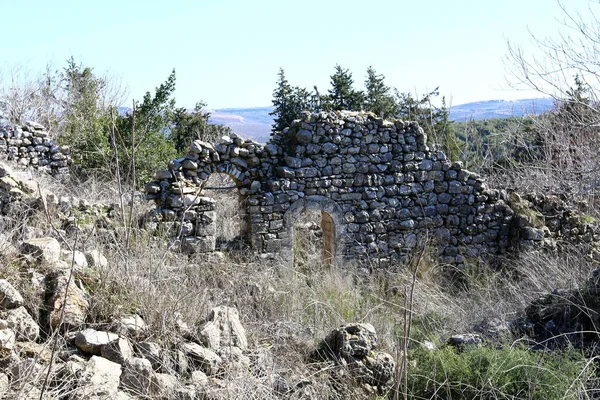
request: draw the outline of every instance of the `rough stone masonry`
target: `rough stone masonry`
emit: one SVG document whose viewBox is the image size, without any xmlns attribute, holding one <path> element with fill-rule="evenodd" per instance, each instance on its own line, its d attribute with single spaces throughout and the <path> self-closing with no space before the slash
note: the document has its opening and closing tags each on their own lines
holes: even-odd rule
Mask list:
<svg viewBox="0 0 600 400">
<path fill-rule="evenodd" d="M 156 172 L 156 180 L 146 185 L 147 198 L 153 200 L 154 207 L 147 215 L 147 226 L 180 236 L 184 250 L 195 252 L 209 252 L 215 250 L 215 223 L 214 200 L 205 196 L 202 188 L 211 173 L 224 173 L 232 177 L 239 189 L 247 217 L 245 235 L 253 248 L 266 257 L 292 259 L 293 222 L 304 209 L 321 210 L 329 230 L 330 243 L 325 245 L 337 261 L 348 260 L 371 261 L 381 266 L 404 262 L 419 244 L 427 240 L 436 251 L 440 262 L 460 265 L 471 259 L 485 258 L 505 252 L 508 248 L 533 247 L 565 230 L 559 221 L 552 230 L 535 226 L 535 218 L 524 216 L 517 218 L 506 192 L 486 188 L 481 177 L 463 168 L 461 163 L 449 160 L 444 153 L 429 149 L 426 136 L 417 123 L 382 119 L 372 113 L 342 112 L 305 113 L 283 132 L 273 132 L 271 139 L 265 146 L 234 134 L 222 138 L 215 145 L 197 140 L 191 143 L 187 156 L 169 161 L 168 169 Z M 575 233 L 586 231 L 592 241 L 599 238 L 584 228 Z"/>
<path fill-rule="evenodd" d="M 0 125 L 0 157 L 14 162 L 23 168 L 28 167 L 32 167 L 38 170 L 45 170 L 53 175 L 68 174 L 71 161 L 70 152 L 70 148 L 66 146 L 59 146 L 55 141 L 51 139 L 45 127 L 35 122 L 27 121 L 22 125 Z"/>
</svg>

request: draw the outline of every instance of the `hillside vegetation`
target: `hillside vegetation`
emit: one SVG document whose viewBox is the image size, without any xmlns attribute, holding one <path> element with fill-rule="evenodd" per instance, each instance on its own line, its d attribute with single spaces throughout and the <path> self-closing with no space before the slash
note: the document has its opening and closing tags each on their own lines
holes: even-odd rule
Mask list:
<svg viewBox="0 0 600 400">
<path fill-rule="evenodd" d="M 0 397 L 10 399 L 314 399 L 591 399 L 600 396 L 599 372 L 597 367 L 600 314 L 598 262 L 580 247 L 561 241 L 555 248 L 505 255 L 491 264 L 476 259 L 461 268 L 440 263 L 430 240 L 419 240 L 407 262 L 383 269 L 369 263 L 332 265 L 322 263 L 323 237 L 317 214 L 305 213 L 295 222 L 294 263 L 269 262 L 257 256 L 238 235 L 242 230 L 240 194 L 230 181 L 213 176 L 202 192 L 217 203 L 219 252 L 191 254 L 181 253 L 177 235 L 167 231 L 152 235 L 144 228 L 147 204 L 138 189 L 197 138 L 207 141 L 232 133 L 225 127 L 212 124 L 202 102 L 192 110 L 174 107 L 175 72 L 124 114 L 118 112 L 120 89 L 72 59 L 63 71 L 46 71 L 39 80 L 0 82 L 0 116 L 11 128 L 31 119 L 46 127 L 50 136 L 71 147 L 74 165 L 69 176 L 58 177 L 0 166 Z M 515 202 L 527 203 L 541 194 L 553 194 L 578 213 L 565 212 L 565 218 L 574 218 L 573 228 L 598 225 L 599 141 L 597 88 L 593 87 L 595 52 L 551 59 L 573 73 L 568 82 L 554 81 L 511 46 L 515 70 L 522 83 L 534 85 L 536 77 L 552 84 L 555 107 L 543 115 L 453 123 L 443 103 L 436 107 L 437 90 L 422 97 L 402 93 L 385 85 L 383 76 L 368 68 L 364 91 L 353 87 L 352 73 L 337 65 L 327 94 L 289 85 L 281 69 L 274 94 L 275 129 L 286 129 L 302 111 L 357 109 L 390 118 L 418 120 L 434 148 L 442 149 L 452 160 L 463 160 L 469 169 L 486 177 L 491 186 L 510 191 Z M 529 222 L 542 225 L 543 213 L 531 213 Z M 595 36 L 582 25 L 583 39 Z"/>
</svg>

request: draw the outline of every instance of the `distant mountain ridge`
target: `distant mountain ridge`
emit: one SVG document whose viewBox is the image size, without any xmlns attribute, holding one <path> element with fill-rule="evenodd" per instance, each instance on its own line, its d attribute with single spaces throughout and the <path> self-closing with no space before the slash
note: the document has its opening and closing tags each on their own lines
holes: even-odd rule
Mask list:
<svg viewBox="0 0 600 400">
<path fill-rule="evenodd" d="M 473 102 L 450 107 L 450 119 L 459 122 L 470 120 L 479 120 L 544 113 L 552 109 L 554 105 L 553 99 L 547 98 L 532 98 L 532 99 L 510 100 L 492 100 Z M 210 122 L 230 126 L 235 132 L 259 142 L 264 143 L 269 140 L 273 123 L 273 117 L 268 114 L 274 110 L 271 105 L 266 107 L 242 108 L 224 108 L 211 110 Z"/>
</svg>

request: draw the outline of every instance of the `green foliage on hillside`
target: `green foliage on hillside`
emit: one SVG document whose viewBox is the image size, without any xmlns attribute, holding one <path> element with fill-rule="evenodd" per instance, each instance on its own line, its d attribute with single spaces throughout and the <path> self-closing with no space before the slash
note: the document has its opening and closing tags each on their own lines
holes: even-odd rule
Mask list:
<svg viewBox="0 0 600 400">
<path fill-rule="evenodd" d="M 208 123 L 210 114 L 204 110 L 206 103 L 198 102 L 193 110 L 189 111 L 184 108 L 176 108 L 174 96 L 176 79 L 175 70 L 152 93 L 148 91 L 141 101 L 134 101 L 132 109 L 124 114 L 119 113 L 116 100 L 109 97 L 109 83 L 106 78 L 97 76 L 91 67 L 83 66 L 71 58 L 62 72 L 56 78 L 60 83 L 60 92 L 54 96 L 55 105 L 47 109 L 57 113 L 56 119 L 61 118 L 57 134 L 59 143 L 72 147 L 75 167 L 74 171 L 77 175 L 111 177 L 117 175 L 129 183 L 135 183 L 137 187 L 151 178 L 156 170 L 164 167 L 168 160 L 187 151 L 187 147 L 192 140 L 199 139 L 212 141 L 219 137 L 230 133 L 230 128 Z"/>
<path fill-rule="evenodd" d="M 416 398 L 472 399 L 476 398 L 499 399 L 537 399 L 542 400 L 577 399 L 583 388 L 580 383 L 592 375 L 593 371 L 584 369 L 587 360 L 577 351 L 533 351 L 518 346 L 497 349 L 484 347 L 467 349 L 460 351 L 452 347 L 447 347 L 434 351 L 418 348 L 411 351 L 410 356 L 412 360 L 408 377 L 408 390 Z"/>
</svg>

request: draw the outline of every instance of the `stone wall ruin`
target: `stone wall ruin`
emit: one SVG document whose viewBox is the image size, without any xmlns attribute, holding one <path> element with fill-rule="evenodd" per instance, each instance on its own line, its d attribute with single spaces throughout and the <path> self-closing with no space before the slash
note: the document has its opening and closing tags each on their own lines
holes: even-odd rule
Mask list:
<svg viewBox="0 0 600 400">
<path fill-rule="evenodd" d="M 536 225 L 535 218 L 516 215 L 506 191 L 488 189 L 481 177 L 463 168 L 462 163 L 449 160 L 444 153 L 428 148 L 426 135 L 416 122 L 388 121 L 369 113 L 337 112 L 305 113 L 283 132 L 274 132 L 270 141 L 264 146 L 233 134 L 212 144 L 197 140 L 191 143 L 187 156 L 169 161 L 168 169 L 156 172 L 156 180 L 145 185 L 147 196 L 155 206 L 147 215 L 147 226 L 181 236 L 183 249 L 194 252 L 209 252 L 215 249 L 215 224 L 214 201 L 205 195 L 202 186 L 212 173 L 225 173 L 235 181 L 248 216 L 247 238 L 252 247 L 265 258 L 292 259 L 293 222 L 305 208 L 322 211 L 326 242 L 325 247 L 331 259 L 371 261 L 381 266 L 405 262 L 420 242 L 427 241 L 436 250 L 440 262 L 461 266 L 468 261 L 501 254 L 513 248 L 538 246 L 555 237 L 559 231 Z M 600 239 L 591 228 L 583 228 L 574 233 L 586 232 L 592 240 Z M 543 218 L 543 200 L 537 210 Z"/>
<path fill-rule="evenodd" d="M 59 146 L 55 141 L 51 139 L 45 127 L 35 122 L 28 121 L 21 125 L 0 125 L 0 157 L 13 162 L 22 168 L 30 167 L 42 171 L 46 171 L 53 175 L 68 174 L 71 160 L 69 147 L 63 146 Z"/>
</svg>

